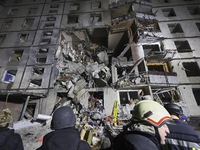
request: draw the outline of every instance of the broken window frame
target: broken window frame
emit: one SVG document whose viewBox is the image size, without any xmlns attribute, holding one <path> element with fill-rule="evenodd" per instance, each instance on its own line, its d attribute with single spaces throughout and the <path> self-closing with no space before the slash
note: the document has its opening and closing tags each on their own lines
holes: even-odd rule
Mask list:
<svg viewBox="0 0 200 150">
<path fill-rule="evenodd" d="M 44 72 L 45 68 L 43 67 L 34 67 L 33 66 L 32 71 L 33 76 L 35 74 L 36 75 L 40 75 L 40 76 L 44 74 Z"/>
<path fill-rule="evenodd" d="M 29 84 L 29 88 L 36 88 L 41 87 L 42 83 L 42 78 L 38 79 L 31 79 Z"/>
<path fill-rule="evenodd" d="M 32 6 L 28 8 L 28 10 L 27 14 L 36 14 L 38 10 L 38 6 Z"/>
<path fill-rule="evenodd" d="M 49 49 L 50 48 L 39 48 L 37 54 L 48 53 Z"/>
<path fill-rule="evenodd" d="M 93 1 L 91 4 L 91 9 L 97 9 L 101 8 L 101 1 Z"/>
<path fill-rule="evenodd" d="M 20 33 L 17 40 L 18 43 L 23 43 L 27 42 L 29 35 L 28 33 Z"/>
<path fill-rule="evenodd" d="M 17 70 L 6 70 L 4 73 L 3 82 L 6 83 L 14 83 L 15 78 L 17 73 Z M 8 79 L 9 78 L 9 80 L 5 80 Z"/>
<path fill-rule="evenodd" d="M 21 61 L 22 55 L 23 57 L 24 50 L 23 49 L 19 49 L 17 50 L 13 50 L 14 52 L 12 58 L 9 60 L 12 62 L 16 62 Z"/>
<path fill-rule="evenodd" d="M 6 34 L 0 34 L 0 43 L 1 45 L 4 41 L 6 37 Z"/>
<path fill-rule="evenodd" d="M 176 48 L 179 53 L 192 52 L 192 50 L 189 43 L 188 43 L 188 41 L 186 40 L 185 41 L 174 41 L 175 44 L 176 45 Z M 179 45 L 179 47 L 183 47 L 183 48 L 179 48 L 177 47 Z M 178 44 L 179 42 L 180 44 Z M 184 48 L 184 49 L 183 48 Z"/>
<path fill-rule="evenodd" d="M 188 77 L 193 77 L 200 76 L 200 70 L 199 66 L 197 62 L 183 62 L 182 65 L 183 65 L 183 69 L 184 69 L 187 76 Z M 186 65 L 189 64 L 189 66 Z"/>
<path fill-rule="evenodd" d="M 119 97 L 120 105 L 122 106 L 126 106 L 126 104 L 130 104 L 129 103 L 132 98 L 134 100 L 135 99 L 139 99 L 139 95 L 138 90 L 120 90 L 118 91 L 119 93 Z M 121 100 L 122 96 L 120 96 L 120 93 L 127 93 L 127 98 L 129 99 L 126 99 L 123 103 L 122 101 L 124 100 Z M 138 96 L 136 98 L 132 97 L 130 97 L 136 94 L 130 95 L 130 93 L 138 93 L 136 95 Z"/>
<path fill-rule="evenodd" d="M 181 23 L 171 23 L 173 24 L 168 24 L 168 28 L 169 28 L 171 34 L 180 33 L 184 33 L 184 32 L 180 24 Z"/>
<path fill-rule="evenodd" d="M 27 18 L 24 20 L 23 27 L 25 28 L 32 27 L 32 26 L 34 22 L 34 18 Z"/>
<path fill-rule="evenodd" d="M 200 106 L 200 88 L 192 88 L 192 91 L 195 99 L 198 106 Z"/>
<path fill-rule="evenodd" d="M 191 7 L 187 7 L 188 11 L 189 11 L 190 15 L 199 15 L 200 13 L 200 8 L 197 6 L 189 6 Z"/>
<path fill-rule="evenodd" d="M 162 10 L 164 17 L 175 17 L 176 15 L 176 14 L 173 8 L 165 8 L 167 9 L 162 9 Z"/>
<path fill-rule="evenodd" d="M 52 36 L 53 35 L 53 31 L 43 31 L 43 36 Z"/>
<path fill-rule="evenodd" d="M 36 57 L 36 63 L 39 64 L 45 64 L 47 60 L 47 57 Z"/>
<path fill-rule="evenodd" d="M 3 24 L 2 29 L 7 29 L 11 27 L 13 22 L 13 20 L 5 20 Z"/>
<path fill-rule="evenodd" d="M 78 23 L 79 17 L 79 15 L 68 15 L 68 24 L 74 24 Z"/>
<path fill-rule="evenodd" d="M 40 45 L 46 45 L 51 43 L 51 38 L 46 38 L 41 40 Z"/>
<path fill-rule="evenodd" d="M 169 72 L 169 70 L 166 63 L 148 63 L 147 65 L 148 71 L 154 71 L 155 70 L 150 70 L 149 69 L 149 67 L 152 66 L 162 66 L 163 71 L 160 71 L 156 70 L 155 71 L 162 72 Z"/>
<path fill-rule="evenodd" d="M 71 3 L 70 6 L 70 11 L 74 11 L 79 10 L 80 4 L 81 3 Z"/>
<path fill-rule="evenodd" d="M 101 13 L 97 14 L 91 14 L 90 17 L 90 21 L 94 23 L 99 22 L 103 21 L 102 20 L 102 18 Z M 98 17 L 98 19 L 94 19 L 97 17 Z"/>
<path fill-rule="evenodd" d="M 12 15 L 12 16 L 16 15 L 19 9 L 17 8 L 10 8 L 7 14 L 8 15 Z"/>
<path fill-rule="evenodd" d="M 195 23 L 200 33 L 200 22 L 196 22 L 198 23 Z"/>
</svg>

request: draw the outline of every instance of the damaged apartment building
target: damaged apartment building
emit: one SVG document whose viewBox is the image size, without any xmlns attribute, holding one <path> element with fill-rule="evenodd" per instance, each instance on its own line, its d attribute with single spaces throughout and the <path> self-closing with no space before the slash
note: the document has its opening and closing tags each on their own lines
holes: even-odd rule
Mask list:
<svg viewBox="0 0 200 150">
<path fill-rule="evenodd" d="M 113 112 L 114 103 L 117 101 L 118 107 L 118 119 L 127 120 L 131 117 L 130 113 L 131 107 L 129 104 L 139 100 L 148 99 L 156 100 L 162 104 L 173 102 L 182 107 L 185 115 L 189 118 L 198 118 L 200 114 L 200 48 L 200 20 L 200 2 L 196 0 L 118 0 L 78 0 L 17 0 L 7 1 L 1 0 L 0 15 L 0 109 L 8 108 L 13 112 L 13 118 L 15 122 L 25 119 L 31 119 L 36 120 L 40 114 L 51 115 L 56 108 L 69 104 L 76 108 L 79 113 L 86 111 L 92 111 L 101 112 L 109 117 Z"/>
</svg>

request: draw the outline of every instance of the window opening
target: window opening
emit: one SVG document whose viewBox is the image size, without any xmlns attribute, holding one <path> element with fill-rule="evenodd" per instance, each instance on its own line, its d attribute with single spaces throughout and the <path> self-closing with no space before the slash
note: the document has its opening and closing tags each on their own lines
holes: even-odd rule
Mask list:
<svg viewBox="0 0 200 150">
<path fill-rule="evenodd" d="M 142 45 L 144 51 L 145 57 L 147 55 L 152 51 L 160 51 L 159 46 L 157 45 Z"/>
<path fill-rule="evenodd" d="M 39 75 L 43 75 L 44 73 L 44 68 L 42 67 L 35 67 L 34 69 L 33 67 L 32 74 Z"/>
<path fill-rule="evenodd" d="M 29 87 L 40 87 L 42 83 L 42 79 L 35 79 L 31 80 Z"/>
<path fill-rule="evenodd" d="M 18 10 L 18 8 L 10 8 L 7 14 L 9 15 L 13 15 L 17 14 Z"/>
<path fill-rule="evenodd" d="M 196 23 L 196 25 L 199 31 L 200 31 L 200 23 Z"/>
<path fill-rule="evenodd" d="M 48 53 L 49 49 L 50 48 L 41 48 L 38 50 L 38 54 L 44 53 Z"/>
<path fill-rule="evenodd" d="M 125 106 L 125 105 L 130 103 L 131 99 L 134 100 L 135 99 L 139 99 L 138 91 L 126 91 L 122 92 L 119 92 L 120 100 L 120 105 Z"/>
<path fill-rule="evenodd" d="M 17 71 L 18 70 L 10 70 L 6 71 L 4 82 L 6 83 L 10 83 L 14 82 Z"/>
<path fill-rule="evenodd" d="M 2 44 L 6 36 L 6 34 L 0 34 L 0 44 Z"/>
<path fill-rule="evenodd" d="M 193 93 L 194 96 L 198 106 L 200 105 L 200 89 L 198 88 L 194 88 L 192 89 Z"/>
<path fill-rule="evenodd" d="M 101 8 L 101 2 L 99 1 L 95 1 L 97 2 L 92 2 L 92 9 L 96 9 Z"/>
<path fill-rule="evenodd" d="M 169 8 L 167 9 L 162 9 L 163 13 L 164 16 L 167 17 L 172 17 L 176 16 L 176 15 L 173 8 Z"/>
<path fill-rule="evenodd" d="M 181 25 L 178 23 L 174 24 L 168 24 L 169 29 L 171 33 L 183 33 L 183 31 Z"/>
<path fill-rule="evenodd" d="M 45 31 L 44 33 L 43 31 L 43 36 L 51 36 L 53 33 L 53 31 Z"/>
<path fill-rule="evenodd" d="M 58 10 L 49 10 L 49 13 L 52 14 L 57 14 L 58 12 Z"/>
<path fill-rule="evenodd" d="M 44 28 L 54 28 L 54 23 L 46 23 L 44 26 Z"/>
<path fill-rule="evenodd" d="M 50 8 L 59 8 L 59 4 L 50 4 Z"/>
<path fill-rule="evenodd" d="M 100 91 L 96 92 L 89 92 L 90 95 L 88 101 L 88 107 L 90 110 L 99 109 L 97 110 L 101 109 L 104 109 L 104 93 Z"/>
<path fill-rule="evenodd" d="M 38 7 L 36 6 L 32 6 L 34 7 L 29 7 L 28 10 L 28 14 L 36 14 L 38 9 Z"/>
<path fill-rule="evenodd" d="M 70 10 L 73 10 L 71 11 L 75 10 L 79 10 L 79 4 L 77 3 L 73 3 L 71 4 L 70 5 Z"/>
<path fill-rule="evenodd" d="M 36 60 L 38 64 L 40 64 L 43 63 L 41 64 L 46 63 L 46 59 L 48 58 L 45 57 L 37 57 Z"/>
<path fill-rule="evenodd" d="M 156 71 L 165 72 L 165 66 L 163 65 L 148 65 L 148 70 L 151 71 Z"/>
<path fill-rule="evenodd" d="M 24 114 L 24 118 L 26 119 L 30 119 L 34 117 L 35 112 L 37 103 L 29 103 L 27 106 L 26 110 Z"/>
<path fill-rule="evenodd" d="M 174 41 L 174 42 L 179 53 L 188 52 L 192 52 L 191 48 L 188 42 L 189 41 Z"/>
<path fill-rule="evenodd" d="M 18 42 L 21 43 L 27 42 L 29 34 L 20 34 L 19 37 Z"/>
<path fill-rule="evenodd" d="M 50 38 L 48 39 L 42 39 L 41 43 L 39 44 L 43 45 L 50 44 L 51 40 Z"/>
<path fill-rule="evenodd" d="M 56 19 L 56 17 L 47 17 L 47 21 L 55 21 Z"/>
<path fill-rule="evenodd" d="M 6 20 L 4 23 L 2 28 L 6 29 L 11 27 L 11 26 L 13 22 L 13 20 Z"/>
<path fill-rule="evenodd" d="M 91 22 L 100 22 L 102 20 L 101 15 L 102 14 L 91 14 Z"/>
<path fill-rule="evenodd" d="M 193 15 L 199 15 L 200 13 L 200 8 L 197 6 L 190 6 L 192 7 L 187 7 L 190 14 Z"/>
<path fill-rule="evenodd" d="M 68 24 L 78 23 L 78 15 L 69 15 L 68 18 Z"/>
<path fill-rule="evenodd" d="M 34 22 L 34 18 L 28 18 L 30 19 L 25 19 L 23 25 L 23 27 L 31 27 L 32 26 Z"/>
<path fill-rule="evenodd" d="M 184 68 L 183 69 L 185 70 L 187 77 L 189 77 L 200 76 L 200 70 L 198 65 L 197 62 L 183 62 L 183 66 Z"/>
<path fill-rule="evenodd" d="M 22 57 L 24 50 L 14 50 L 14 54 L 11 60 L 12 61 L 20 61 Z"/>
</svg>

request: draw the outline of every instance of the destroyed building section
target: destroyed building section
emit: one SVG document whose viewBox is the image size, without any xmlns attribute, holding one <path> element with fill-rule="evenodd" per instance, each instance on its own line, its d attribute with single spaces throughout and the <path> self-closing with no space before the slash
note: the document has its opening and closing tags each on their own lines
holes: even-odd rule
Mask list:
<svg viewBox="0 0 200 150">
<path fill-rule="evenodd" d="M 76 124 L 81 134 L 81 139 L 85 140 L 95 149 L 100 149 L 101 146 L 110 146 L 110 142 L 123 128 L 128 122 L 131 117 L 131 111 L 137 101 L 145 99 L 154 99 L 162 104 L 174 102 L 183 108 L 185 114 L 189 115 L 178 88 L 177 74 L 171 70 L 170 61 L 176 52 L 173 50 L 165 50 L 163 44 L 163 35 L 159 28 L 158 21 L 155 14 L 152 13 L 152 6 L 147 2 L 143 4 L 136 1 L 117 2 L 109 5 L 111 19 L 111 23 L 103 24 L 103 23 L 96 26 L 87 26 L 75 27 L 63 28 L 59 37 L 59 46 L 55 48 L 51 53 L 55 59 L 55 64 L 49 64 L 44 67 L 42 65 L 26 68 L 26 80 L 31 82 L 22 82 L 23 90 L 17 93 L 27 94 L 22 98 L 23 102 L 11 106 L 16 108 L 17 116 L 13 116 L 18 120 L 28 119 L 34 122 L 43 122 L 50 118 L 40 116 L 45 112 L 40 109 L 48 105 L 52 108 L 51 112 L 44 114 L 50 116 L 59 107 L 68 105 L 72 107 L 77 118 Z M 1 91 L 2 93 L 8 89 L 8 86 L 12 81 L 16 74 L 15 70 L 10 69 L 5 74 L 4 82 L 8 82 L 7 89 Z M 44 80 L 51 80 L 45 84 L 51 84 L 50 89 L 42 90 L 33 94 L 31 89 L 43 87 L 41 80 L 41 75 Z M 43 47 L 40 50 L 42 54 L 38 57 L 37 61 L 39 64 L 44 62 L 44 53 L 48 50 Z M 11 103 L 15 96 L 8 92 L 2 97 Z M 45 72 L 49 67 L 53 73 L 50 79 Z M 93 15 L 92 20 L 97 23 L 101 16 Z M 23 140 L 26 141 L 28 137 L 33 138 L 33 135 L 23 135 Z M 50 130 L 37 124 L 38 133 L 40 128 L 45 128 L 45 132 Z M 17 60 L 21 53 L 18 50 L 15 56 Z M 70 21 L 74 22 L 75 16 L 71 17 Z M 95 3 L 93 7 L 98 7 L 98 3 Z M 30 141 L 24 146 L 29 147 Z M 4 101 L 0 106 L 4 107 Z M 44 135 L 38 135 L 37 139 Z M 51 102 L 46 101 L 49 97 Z M 29 64 L 34 63 L 29 60 Z M 42 144 L 37 142 L 37 146 Z M 31 72 L 32 76 L 28 76 Z M 108 143 L 103 145 L 101 143 Z"/>
</svg>

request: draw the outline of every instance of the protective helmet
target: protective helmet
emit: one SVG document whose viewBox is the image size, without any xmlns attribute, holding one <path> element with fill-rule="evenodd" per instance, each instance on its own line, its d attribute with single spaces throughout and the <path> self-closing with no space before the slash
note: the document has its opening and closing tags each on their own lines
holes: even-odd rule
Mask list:
<svg viewBox="0 0 200 150">
<path fill-rule="evenodd" d="M 139 122 L 145 122 L 150 124 L 158 128 L 162 126 L 164 124 L 171 121 L 173 122 L 171 117 L 170 115 L 164 107 L 160 104 L 159 103 L 152 100 L 143 100 L 137 103 L 136 104 L 132 112 L 132 121 Z"/>
<path fill-rule="evenodd" d="M 76 119 L 74 114 L 71 108 L 72 107 L 67 106 L 64 106 L 60 107 L 54 112 L 51 123 L 51 129 L 53 130 L 66 128 L 74 126 L 76 122 Z"/>
<path fill-rule="evenodd" d="M 181 107 L 173 103 L 168 103 L 170 104 L 165 104 L 164 106 L 166 110 L 171 114 L 169 115 L 183 115 L 183 111 Z"/>
</svg>

